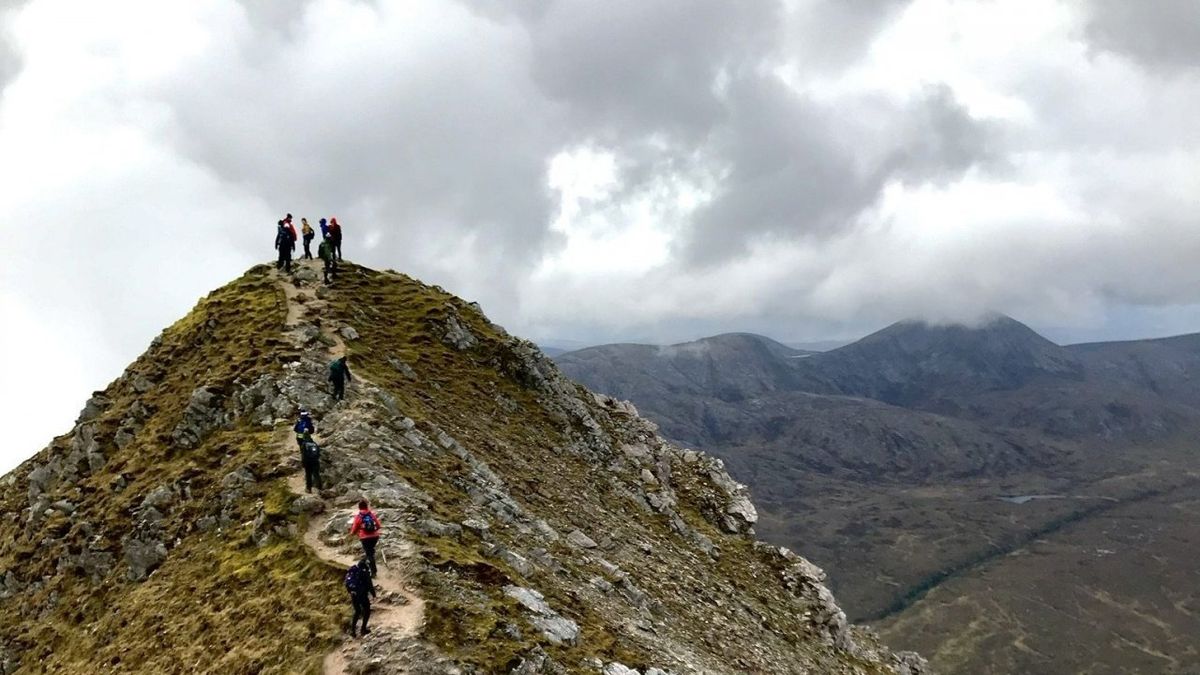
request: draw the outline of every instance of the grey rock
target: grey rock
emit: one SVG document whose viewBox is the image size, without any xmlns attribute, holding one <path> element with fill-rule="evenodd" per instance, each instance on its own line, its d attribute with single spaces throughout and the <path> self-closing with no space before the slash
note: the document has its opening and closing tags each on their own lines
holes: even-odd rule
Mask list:
<svg viewBox="0 0 1200 675">
<path fill-rule="evenodd" d="M 399 358 L 393 357 L 389 357 L 388 362 L 392 367 L 407 378 L 415 380 L 417 379 L 417 375 L 413 368 Z"/>
<path fill-rule="evenodd" d="M 555 645 L 574 644 L 579 634 L 579 628 L 576 623 L 563 617 L 556 612 L 546 603 L 543 595 L 536 590 L 514 586 L 505 586 L 503 591 L 535 615 L 530 619 L 531 623 L 541 631 L 546 639 Z"/>
<path fill-rule="evenodd" d="M 577 547 L 587 549 L 593 549 L 597 547 L 597 543 L 590 538 L 581 531 L 577 529 L 567 535 L 567 541 Z"/>
<path fill-rule="evenodd" d="M 92 397 L 87 401 L 84 407 L 81 411 L 76 421 L 76 425 L 91 421 L 97 418 L 111 406 L 112 401 L 105 396 L 102 392 L 94 392 Z"/>
<path fill-rule="evenodd" d="M 349 340 L 358 340 L 360 337 L 356 330 L 350 326 L 343 326 L 340 331 L 340 333 L 344 339 Z"/>
<path fill-rule="evenodd" d="M 456 314 L 452 313 L 447 318 L 445 322 L 445 331 L 442 339 L 444 343 L 461 351 L 464 351 L 472 348 L 478 344 L 477 338 L 465 327 L 460 322 Z"/>
<path fill-rule="evenodd" d="M 227 423 L 226 417 L 219 408 L 219 391 L 210 388 L 202 387 L 192 392 L 180 422 L 172 432 L 172 439 L 176 446 L 185 449 L 195 448 L 211 432 Z"/>
<path fill-rule="evenodd" d="M 532 575 L 534 571 L 533 565 L 524 557 L 508 549 L 501 549 L 497 557 L 506 563 L 511 567 L 519 574 L 524 577 L 528 577 Z"/>
<path fill-rule="evenodd" d="M 123 552 L 124 560 L 128 568 L 127 577 L 132 581 L 142 581 L 167 558 L 168 553 L 164 544 L 160 541 L 136 539 L 128 539 L 123 544 Z"/>
<path fill-rule="evenodd" d="M 223 489 L 237 489 L 256 482 L 256 477 L 246 467 L 242 467 L 225 475 L 220 483 Z"/>
<path fill-rule="evenodd" d="M 292 503 L 290 509 L 291 513 L 296 514 L 305 514 L 314 515 L 324 512 L 326 507 L 325 503 L 320 497 L 309 494 L 304 494 L 297 497 Z"/>
<path fill-rule="evenodd" d="M 414 530 L 422 534 L 430 536 L 449 538 L 456 538 L 460 536 L 463 530 L 462 526 L 450 523 L 445 523 L 431 518 L 427 518 L 417 521 L 413 526 Z"/>
<path fill-rule="evenodd" d="M 143 500 L 141 506 L 142 509 L 153 508 L 161 511 L 173 504 L 176 499 L 176 495 L 173 489 L 166 486 L 160 486 L 148 494 Z"/>
<path fill-rule="evenodd" d="M 613 662 L 604 666 L 602 673 L 604 675 L 641 675 L 640 671 L 628 667 L 618 662 Z"/>
<path fill-rule="evenodd" d="M 489 529 L 489 525 L 483 520 L 476 518 L 469 518 L 461 522 L 461 524 L 464 529 L 473 533 L 480 537 L 484 537 L 487 533 Z"/>
<path fill-rule="evenodd" d="M 143 374 L 137 374 L 132 381 L 132 385 L 135 391 L 140 394 L 146 393 L 153 389 L 156 384 Z"/>
</svg>

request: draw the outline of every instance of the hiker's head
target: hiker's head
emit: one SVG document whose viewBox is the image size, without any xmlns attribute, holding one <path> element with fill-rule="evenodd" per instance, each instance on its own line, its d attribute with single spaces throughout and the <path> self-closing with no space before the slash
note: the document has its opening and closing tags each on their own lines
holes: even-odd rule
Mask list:
<svg viewBox="0 0 1200 675">
<path fill-rule="evenodd" d="M 337 221 L 336 217 L 331 217 L 330 220 L 330 224 L 333 225 L 337 225 Z"/>
<path fill-rule="evenodd" d="M 327 223 L 327 221 L 325 218 L 321 218 L 319 222 L 319 223 L 323 225 Z"/>
<path fill-rule="evenodd" d="M 307 225 L 308 223 L 307 219 L 302 217 L 302 224 Z"/>
<path fill-rule="evenodd" d="M 292 214 L 288 213 L 287 212 L 285 219 L 285 220 L 289 221 L 293 218 Z"/>
<path fill-rule="evenodd" d="M 369 510 L 369 501 L 364 498 L 359 501 L 358 506 L 360 510 Z"/>
<path fill-rule="evenodd" d="M 307 417 L 310 415 L 309 411 L 305 410 L 301 410 L 300 412 L 300 416 L 303 417 Z"/>
</svg>

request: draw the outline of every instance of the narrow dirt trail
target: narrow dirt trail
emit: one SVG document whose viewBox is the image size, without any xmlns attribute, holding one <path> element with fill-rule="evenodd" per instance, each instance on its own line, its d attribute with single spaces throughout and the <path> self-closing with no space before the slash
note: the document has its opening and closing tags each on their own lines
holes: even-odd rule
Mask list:
<svg viewBox="0 0 1200 675">
<path fill-rule="evenodd" d="M 372 602 L 371 635 L 359 640 L 348 640 L 324 658 L 323 667 L 324 675 L 349 675 L 348 665 L 364 643 L 374 640 L 418 636 L 424 624 L 424 602 L 408 585 L 402 567 L 403 560 L 389 560 L 381 554 L 375 583 L 379 597 Z M 312 517 L 302 540 L 320 559 L 342 570 L 358 562 L 362 556 L 360 544 L 347 534 L 358 507 L 354 503 L 334 504 L 326 500 L 326 512 Z M 326 304 L 316 296 L 315 286 L 297 285 L 290 276 L 278 274 L 278 282 L 288 300 L 287 327 L 292 330 L 300 326 L 309 312 L 319 312 Z M 322 323 L 320 329 L 331 345 L 324 357 L 332 359 L 345 354 L 345 343 L 332 326 Z M 286 479 L 289 490 L 297 496 L 306 494 L 304 473 L 300 471 Z M 294 456 L 297 451 L 294 439 L 290 433 L 281 435 L 279 450 L 283 457 Z M 383 537 L 396 537 L 395 530 L 384 529 Z M 293 261 L 293 265 L 315 267 L 310 263 Z M 351 614 L 348 598 L 343 611 Z M 403 544 L 401 550 L 407 553 L 412 547 Z M 348 398 L 346 402 L 353 410 L 354 401 Z"/>
</svg>

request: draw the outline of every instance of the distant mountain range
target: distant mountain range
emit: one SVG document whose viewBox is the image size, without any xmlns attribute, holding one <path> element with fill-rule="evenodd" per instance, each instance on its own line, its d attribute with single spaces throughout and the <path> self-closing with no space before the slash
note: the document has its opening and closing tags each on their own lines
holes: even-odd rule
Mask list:
<svg viewBox="0 0 1200 675">
<path fill-rule="evenodd" d="M 976 328 L 900 322 L 851 344 L 824 352 L 799 350 L 754 334 L 728 334 L 665 347 L 626 344 L 591 347 L 555 357 L 563 371 L 592 389 L 632 401 L 671 438 L 722 456 L 735 476 L 748 483 L 765 512 L 761 532 L 832 567 L 838 592 L 856 618 L 905 623 L 896 619 L 942 581 L 1014 551 L 1060 519 L 1082 518 L 1097 501 L 1048 500 L 1017 511 L 995 504 L 1005 493 L 1089 493 L 1118 505 L 1147 491 L 1170 490 L 1200 465 L 1194 444 L 1200 425 L 1200 335 L 1140 341 L 1059 346 L 1012 318 L 997 316 Z M 1073 657 L 1058 650 L 1051 661 L 1017 655 L 1006 671 L 983 655 L 936 658 L 959 620 L 922 608 L 931 619 L 919 624 L 920 638 L 901 632 L 888 637 L 902 645 L 907 638 L 949 672 L 1072 672 L 1101 657 L 1143 665 L 1121 648 L 1109 654 L 1084 640 Z M 1106 592 L 1138 600 L 1125 571 L 1114 571 Z M 1036 627 L 1043 639 L 1076 639 L 1052 622 Z M 1181 619 L 1184 631 L 1200 627 L 1195 619 Z"/>
</svg>

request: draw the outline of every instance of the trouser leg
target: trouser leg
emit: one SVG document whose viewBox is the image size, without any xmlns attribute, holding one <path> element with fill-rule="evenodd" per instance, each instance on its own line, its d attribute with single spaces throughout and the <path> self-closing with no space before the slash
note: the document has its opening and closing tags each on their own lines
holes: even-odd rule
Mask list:
<svg viewBox="0 0 1200 675">
<path fill-rule="evenodd" d="M 371 605 L 368 592 L 361 592 L 352 594 L 352 600 L 354 608 L 354 618 L 352 622 L 352 628 L 361 618 L 361 626 L 364 633 L 368 630 L 368 625 L 371 612 Z"/>
<path fill-rule="evenodd" d="M 318 472 L 313 462 L 305 461 L 304 463 L 306 491 L 311 492 L 311 489 L 316 485 L 319 490 L 320 488 Z"/>
<path fill-rule="evenodd" d="M 334 395 L 335 399 L 340 400 L 344 399 L 344 386 L 345 384 L 343 379 L 335 379 L 333 381 Z"/>
<path fill-rule="evenodd" d="M 360 540 L 373 578 L 377 576 L 376 556 L 375 551 L 378 538 L 374 537 Z"/>
</svg>

